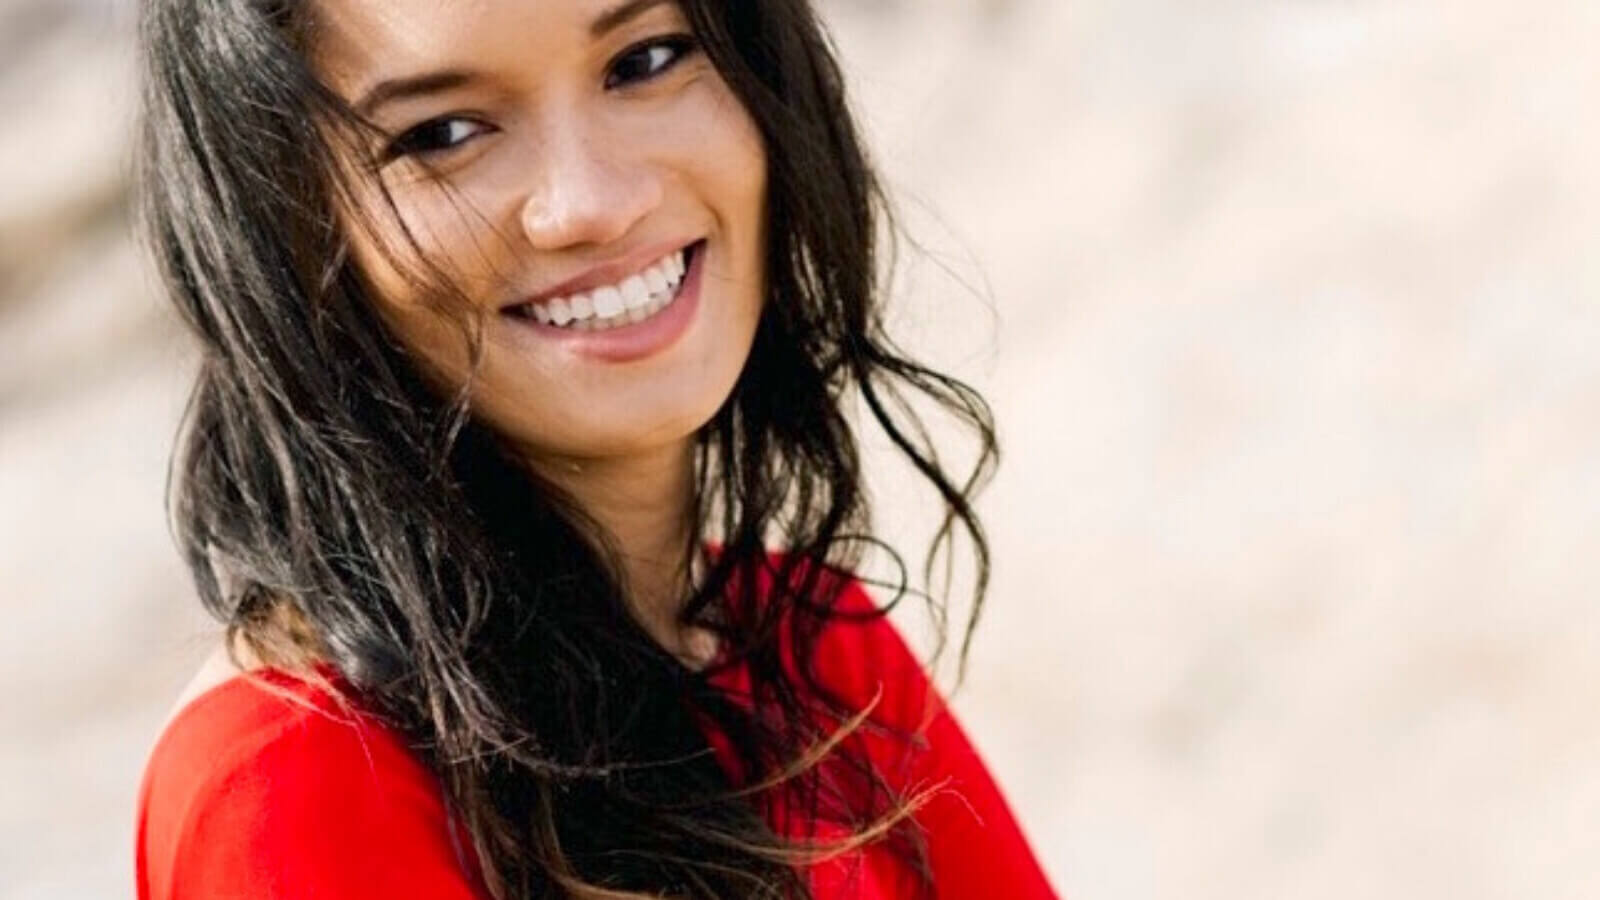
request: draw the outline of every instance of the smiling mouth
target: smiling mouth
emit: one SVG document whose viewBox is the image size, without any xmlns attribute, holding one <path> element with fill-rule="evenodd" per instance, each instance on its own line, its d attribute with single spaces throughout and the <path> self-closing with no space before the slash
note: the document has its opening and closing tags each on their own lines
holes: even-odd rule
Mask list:
<svg viewBox="0 0 1600 900">
<path fill-rule="evenodd" d="M 665 256 L 643 270 L 615 284 L 567 296 L 509 307 L 504 312 L 515 318 L 532 319 L 543 325 L 576 331 L 604 331 L 647 320 L 672 305 L 680 295 L 695 254 L 703 250 L 703 240 Z"/>
</svg>

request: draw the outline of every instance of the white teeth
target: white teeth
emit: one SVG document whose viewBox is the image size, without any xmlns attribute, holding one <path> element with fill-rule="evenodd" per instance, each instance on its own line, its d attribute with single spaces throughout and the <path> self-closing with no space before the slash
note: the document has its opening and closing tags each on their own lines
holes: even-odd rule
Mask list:
<svg viewBox="0 0 1600 900">
<path fill-rule="evenodd" d="M 660 266 L 653 266 L 644 273 L 643 277 L 647 288 L 652 295 L 658 294 L 667 290 L 669 286 L 667 278 L 662 272 Z"/>
<path fill-rule="evenodd" d="M 522 310 L 541 323 L 580 330 L 602 330 L 622 324 L 642 321 L 671 303 L 686 271 L 686 253 L 679 250 L 636 275 L 630 276 L 618 285 L 603 287 L 590 292 L 524 306 Z"/>
<path fill-rule="evenodd" d="M 631 310 L 641 308 L 650 301 L 650 292 L 644 280 L 636 275 L 627 279 L 622 283 L 621 290 L 627 307 Z"/>
<path fill-rule="evenodd" d="M 604 287 L 594 292 L 592 296 L 594 309 L 597 316 L 603 318 L 613 317 L 624 311 L 626 307 L 621 292 L 613 287 Z"/>
</svg>

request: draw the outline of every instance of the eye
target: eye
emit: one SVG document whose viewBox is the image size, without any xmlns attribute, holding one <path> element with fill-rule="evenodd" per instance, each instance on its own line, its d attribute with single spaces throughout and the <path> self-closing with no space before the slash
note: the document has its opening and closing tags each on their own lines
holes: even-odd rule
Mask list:
<svg viewBox="0 0 1600 900">
<path fill-rule="evenodd" d="M 388 159 L 395 159 L 406 156 L 425 156 L 453 149 L 488 131 L 490 127 L 475 120 L 461 117 L 441 117 L 420 124 L 400 134 L 386 149 L 384 155 Z"/>
<path fill-rule="evenodd" d="M 653 78 L 670 69 L 696 50 L 698 45 L 692 35 L 680 34 L 639 43 L 622 52 L 613 63 L 605 80 L 605 87 L 609 89 Z"/>
</svg>

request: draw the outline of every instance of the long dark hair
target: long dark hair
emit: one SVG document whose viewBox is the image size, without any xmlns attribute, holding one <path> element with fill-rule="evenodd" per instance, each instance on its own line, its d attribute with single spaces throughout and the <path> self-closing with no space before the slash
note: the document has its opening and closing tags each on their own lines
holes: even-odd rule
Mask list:
<svg viewBox="0 0 1600 900">
<path fill-rule="evenodd" d="M 767 297 L 750 358 L 729 398 L 697 437 L 695 539 L 717 545 L 681 616 L 723 638 L 725 663 L 749 672 L 750 696 L 731 697 L 657 645 L 631 615 L 615 546 L 573 499 L 517 461 L 459 393 L 440 392 L 377 317 L 334 210 L 350 184 L 337 147 L 342 129 L 368 127 L 312 73 L 303 53 L 306 13 L 295 0 L 146 0 L 141 25 L 145 80 L 140 179 L 145 232 L 170 295 L 201 345 L 201 365 L 173 465 L 172 518 L 206 608 L 265 659 L 286 665 L 330 664 L 361 704 L 398 730 L 438 776 L 471 835 L 486 885 L 495 896 L 806 896 L 796 862 L 845 846 L 784 838 L 768 819 L 777 808 L 840 825 L 860 843 L 882 837 L 927 876 L 920 842 L 905 813 L 916 801 L 891 789 L 847 727 L 871 711 L 852 708 L 820 684 L 813 647 L 823 626 L 846 617 L 837 608 L 842 580 L 874 542 L 850 409 L 862 408 L 941 497 L 947 513 L 927 552 L 924 575 L 955 553 L 961 531 L 975 559 L 972 629 L 987 583 L 990 552 L 971 502 L 998 460 L 991 415 L 978 393 L 898 351 L 884 331 L 878 286 L 887 208 L 848 111 L 837 61 L 807 0 L 682 0 L 703 49 L 758 124 L 769 153 Z M 958 476 L 943 467 L 912 402 L 931 403 L 969 429 L 979 447 L 974 467 Z M 737 762 L 735 779 L 708 751 L 707 727 L 726 735 Z M 840 765 L 816 765 L 821 747 Z"/>
</svg>

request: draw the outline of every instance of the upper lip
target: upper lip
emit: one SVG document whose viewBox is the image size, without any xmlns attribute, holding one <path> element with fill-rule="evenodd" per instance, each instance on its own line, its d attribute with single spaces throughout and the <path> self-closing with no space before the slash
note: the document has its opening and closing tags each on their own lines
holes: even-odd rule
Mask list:
<svg viewBox="0 0 1600 900">
<path fill-rule="evenodd" d="M 557 298 L 587 292 L 600 287 L 619 284 L 630 276 L 639 274 L 651 265 L 671 254 L 689 248 L 695 241 L 680 240 L 660 242 L 594 266 L 575 276 L 551 285 L 506 305 L 505 310 L 533 303 L 541 303 Z"/>
</svg>

